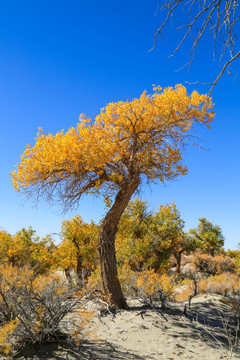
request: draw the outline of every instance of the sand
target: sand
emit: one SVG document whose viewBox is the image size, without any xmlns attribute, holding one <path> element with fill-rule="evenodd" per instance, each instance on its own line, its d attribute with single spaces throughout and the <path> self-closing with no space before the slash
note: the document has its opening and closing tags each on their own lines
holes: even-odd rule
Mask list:
<svg viewBox="0 0 240 360">
<path fill-rule="evenodd" d="M 28 350 L 19 360 L 28 359 L 47 359 L 70 360 L 81 359 L 104 360 L 108 359 L 127 360 L 164 360 L 191 359 L 198 360 L 240 359 L 240 349 L 238 345 L 231 353 L 231 344 L 227 338 L 230 330 L 226 332 L 223 325 L 227 319 L 232 327 L 232 334 L 235 335 L 235 329 L 231 319 L 233 314 L 228 305 L 224 304 L 220 296 L 197 296 L 192 301 L 192 309 L 188 311 L 187 315 L 183 315 L 184 303 L 171 304 L 170 308 L 162 312 L 158 307 L 147 306 L 135 299 L 127 300 L 130 307 L 129 311 L 120 311 L 115 314 L 111 314 L 101 308 L 96 309 L 96 305 L 90 303 L 89 307 L 97 311 L 93 320 L 94 328 L 93 340 L 84 341 L 80 346 L 66 349 L 56 344 L 46 346 Z"/>
</svg>

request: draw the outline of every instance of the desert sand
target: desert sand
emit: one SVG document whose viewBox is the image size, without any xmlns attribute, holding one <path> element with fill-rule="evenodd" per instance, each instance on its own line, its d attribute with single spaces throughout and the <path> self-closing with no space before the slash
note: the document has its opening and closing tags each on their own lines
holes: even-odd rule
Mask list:
<svg viewBox="0 0 240 360">
<path fill-rule="evenodd" d="M 185 303 L 172 303 L 164 312 L 156 306 L 147 305 L 136 299 L 128 299 L 129 311 L 120 311 L 115 314 L 110 313 L 101 306 L 96 309 L 96 304 L 89 305 L 95 313 L 92 330 L 92 339 L 83 341 L 80 345 L 67 348 L 54 344 L 28 349 L 18 360 L 30 359 L 35 360 L 41 359 L 74 360 L 86 359 L 99 360 L 115 359 L 120 360 L 165 360 L 190 359 L 199 360 L 240 359 L 240 350 L 239 346 L 233 349 L 228 338 L 229 334 L 236 335 L 236 328 L 232 320 L 233 313 L 229 306 L 223 302 L 223 298 L 219 296 L 200 295 L 193 299 L 191 308 L 184 316 L 183 311 Z M 224 330 L 224 325 L 228 321 L 229 330 Z"/>
</svg>

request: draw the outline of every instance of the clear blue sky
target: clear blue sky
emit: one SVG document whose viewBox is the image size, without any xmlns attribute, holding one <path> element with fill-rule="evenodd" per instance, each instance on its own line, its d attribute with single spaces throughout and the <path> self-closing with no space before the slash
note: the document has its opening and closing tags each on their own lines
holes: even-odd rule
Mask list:
<svg viewBox="0 0 240 360">
<path fill-rule="evenodd" d="M 0 122 L 1 126 L 0 139 L 1 173 L 0 200 L 0 225 L 12 234 L 23 227 L 32 226 L 41 237 L 49 233 L 59 233 L 62 219 L 69 219 L 78 212 L 86 221 L 93 220 L 97 222 L 103 217 L 105 210 L 101 200 L 95 200 L 90 197 L 83 198 L 77 211 L 62 216 L 60 208 L 40 203 L 36 209 L 31 201 L 25 202 L 23 197 L 16 192 L 11 185 L 9 173 L 19 161 L 27 143 L 33 143 L 39 126 L 46 132 L 55 133 L 62 129 L 67 129 L 77 123 L 79 114 L 83 112 L 92 117 L 109 102 L 134 98 L 139 96 L 145 88 L 150 93 L 154 83 L 163 87 L 196 80 L 211 81 L 219 70 L 218 63 L 212 61 L 212 43 L 207 40 L 199 49 L 196 59 L 189 72 L 185 70 L 175 72 L 188 61 L 188 43 L 175 58 L 167 59 L 180 37 L 170 26 L 165 34 L 166 44 L 159 38 L 156 49 L 149 52 L 153 44 L 153 37 L 162 19 L 160 12 L 156 14 L 157 0 L 104 1 L 60 0 L 23 1 L 13 0 L 0 2 Z M 197 226 L 198 218 L 203 217 L 221 226 L 225 239 L 225 248 L 236 249 L 240 240 L 239 230 L 240 222 L 240 175 L 239 144 L 240 122 L 240 75 L 235 79 L 224 75 L 212 95 L 215 105 L 216 117 L 211 130 L 201 131 L 202 143 L 206 150 L 189 147 L 185 156 L 185 160 L 189 170 L 188 175 L 165 185 L 160 184 L 151 188 L 143 187 L 142 200 L 148 200 L 152 209 L 156 210 L 157 206 L 174 200 L 186 223 L 186 229 Z M 203 86 L 186 85 L 189 92 L 195 89 L 206 94 L 208 89 Z"/>
</svg>

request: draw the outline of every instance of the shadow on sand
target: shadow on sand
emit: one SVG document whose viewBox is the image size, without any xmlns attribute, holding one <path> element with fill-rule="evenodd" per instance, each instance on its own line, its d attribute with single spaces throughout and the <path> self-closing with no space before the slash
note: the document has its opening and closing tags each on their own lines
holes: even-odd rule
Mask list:
<svg viewBox="0 0 240 360">
<path fill-rule="evenodd" d="M 79 346 L 60 346 L 56 343 L 35 346 L 31 346 L 27 348 L 25 348 L 21 355 L 15 358 L 18 360 L 38 360 L 42 359 L 49 360 L 107 360 L 111 359 L 118 360 L 146 360 L 146 358 L 133 353 L 118 347 L 113 346 L 109 343 L 96 341 L 97 342 L 89 341 L 85 341 Z"/>
</svg>

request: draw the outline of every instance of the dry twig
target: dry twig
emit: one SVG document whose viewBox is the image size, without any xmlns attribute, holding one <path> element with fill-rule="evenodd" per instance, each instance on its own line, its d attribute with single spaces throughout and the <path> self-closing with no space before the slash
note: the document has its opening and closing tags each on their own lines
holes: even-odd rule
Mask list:
<svg viewBox="0 0 240 360">
<path fill-rule="evenodd" d="M 190 66 L 194 59 L 199 42 L 203 39 L 208 32 L 212 38 L 213 42 L 213 56 L 214 58 L 218 57 L 221 67 L 220 71 L 215 80 L 209 83 L 195 82 L 194 84 L 199 83 L 211 86 L 209 93 L 210 96 L 214 88 L 224 73 L 231 74 L 231 66 L 240 56 L 240 52 L 237 48 L 237 33 L 239 26 L 240 13 L 238 0 L 213 0 L 209 1 L 203 0 L 196 1 L 196 0 L 185 1 L 179 0 L 166 0 L 164 4 L 159 6 L 162 10 L 166 12 L 165 20 L 164 20 L 154 36 L 154 42 L 153 49 L 155 48 L 157 39 L 159 35 L 163 38 L 163 30 L 180 8 L 184 10 L 187 9 L 189 17 L 189 22 L 184 24 L 175 30 L 184 30 L 184 35 L 171 56 L 174 56 L 179 50 L 187 38 L 191 36 L 192 44 L 189 60 L 186 65 Z M 218 49 L 220 49 L 220 53 L 216 54 Z"/>
</svg>

